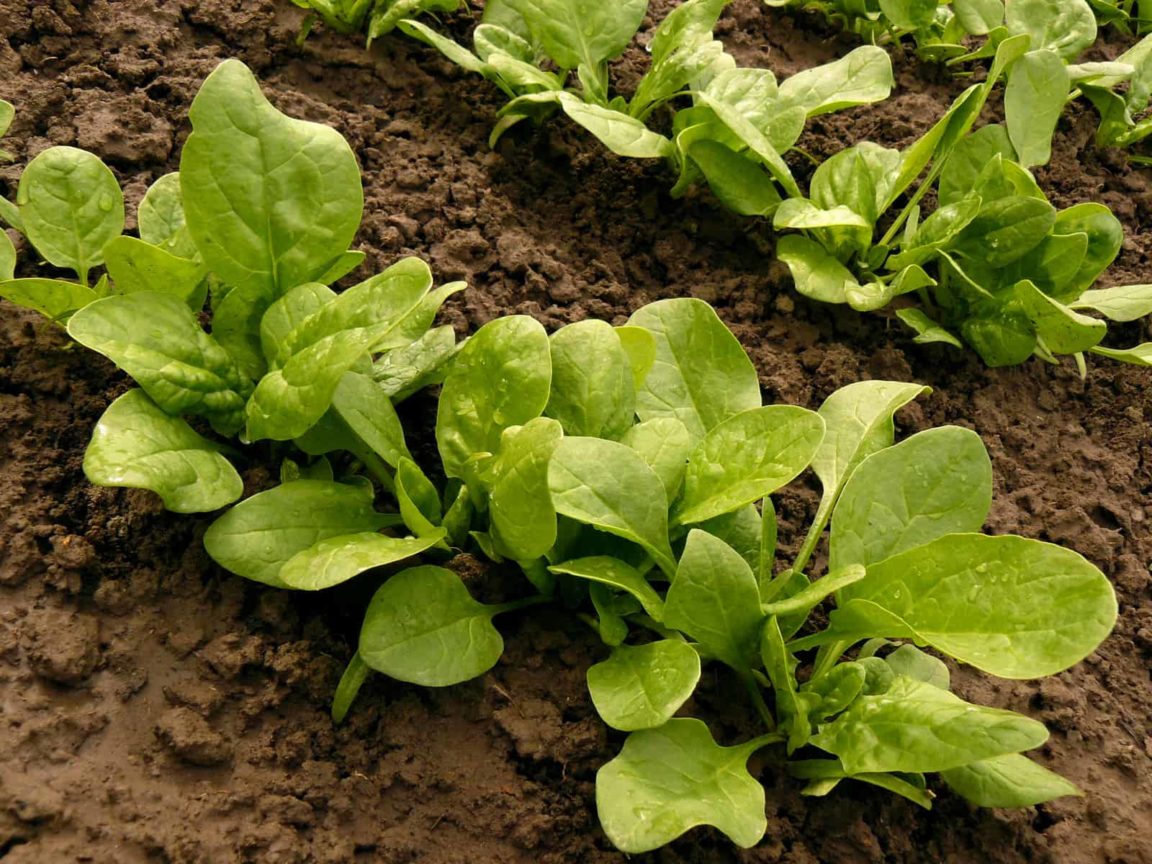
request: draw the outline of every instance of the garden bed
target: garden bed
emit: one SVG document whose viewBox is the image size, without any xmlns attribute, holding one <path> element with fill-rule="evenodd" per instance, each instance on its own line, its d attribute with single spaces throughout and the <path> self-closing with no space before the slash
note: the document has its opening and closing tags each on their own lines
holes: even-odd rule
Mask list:
<svg viewBox="0 0 1152 864">
<path fill-rule="evenodd" d="M 529 313 L 550 329 L 590 316 L 620 323 L 638 306 L 665 297 L 695 296 L 712 302 L 754 358 L 767 401 L 815 407 L 837 387 L 869 377 L 923 382 L 935 391 L 898 415 L 903 434 L 949 422 L 979 431 L 992 455 L 997 486 L 989 528 L 1064 544 L 1099 564 L 1116 586 L 1122 614 L 1114 635 L 1086 662 L 1045 682 L 995 681 L 955 668 L 956 691 L 967 699 L 1030 713 L 1054 731 L 1038 758 L 1088 793 L 1020 811 L 978 811 L 944 790 L 930 814 L 874 788 L 846 783 L 825 799 L 806 799 L 777 766 L 752 761 L 768 792 L 769 831 L 760 846 L 742 853 L 711 829 L 693 832 L 659 853 L 630 859 L 669 862 L 1152 862 L 1152 528 L 1152 372 L 1096 360 L 1082 382 L 1071 363 L 988 370 L 968 352 L 916 344 L 892 321 L 810 303 L 793 292 L 766 225 L 725 213 L 706 196 L 673 202 L 662 165 L 616 159 L 569 122 L 515 129 L 492 152 L 485 142 L 498 103 L 494 91 L 408 39 L 388 37 L 366 53 L 359 40 L 324 34 L 295 45 L 302 14 L 287 3 L 210 0 L 133 4 L 0 1 L 0 95 L 17 105 L 17 118 L 5 144 L 23 162 L 50 144 L 69 144 L 95 151 L 116 170 L 132 207 L 153 180 L 176 167 L 189 103 L 202 79 L 227 56 L 249 64 L 278 108 L 337 128 L 351 143 L 363 167 L 367 207 L 358 245 L 377 269 L 408 253 L 428 260 L 438 280 L 469 280 L 441 316 L 464 336 L 500 313 Z M 558 611 L 523 611 L 500 620 L 508 648 L 497 668 L 477 681 L 438 691 L 371 679 L 342 727 L 333 727 L 327 708 L 375 582 L 367 577 L 318 596 L 275 591 L 224 573 L 203 553 L 204 520 L 167 514 L 149 493 L 92 487 L 79 468 L 90 430 L 108 402 L 127 388 L 127 378 L 36 316 L 0 302 L 0 857 L 15 862 L 579 862 L 623 861 L 597 827 L 593 797 L 594 771 L 617 751 L 622 736 L 603 727 L 589 700 L 583 674 L 606 651 L 578 619 Z M 1101 200 L 1123 221 L 1127 240 L 1109 280 L 1152 282 L 1149 174 L 1091 146 L 1091 120 L 1074 108 L 1058 128 L 1053 161 L 1037 178 L 1056 206 Z M 895 58 L 898 88 L 886 103 L 813 120 L 801 146 L 820 158 L 863 138 L 904 147 L 934 121 L 964 84 L 913 60 Z M 771 13 L 753 0 L 739 0 L 726 13 L 717 34 L 744 65 L 767 65 L 782 75 L 841 56 L 852 45 L 814 19 Z M 732 680 L 709 672 L 695 702 L 721 740 L 743 729 Z M 782 552 L 795 552 L 819 487 L 807 477 L 778 496 Z M 402 407 L 416 456 L 431 455 L 434 402 L 423 396 Z M 481 596 L 514 574 L 463 556 L 453 565 Z M 1119 328 L 1124 344 L 1150 339 L 1147 322 Z M 0 192 L 12 193 L 20 169 L 3 167 Z M 274 461 L 244 477 L 258 489 Z M 624 72 L 643 61 L 638 49 L 619 63 Z"/>
</svg>

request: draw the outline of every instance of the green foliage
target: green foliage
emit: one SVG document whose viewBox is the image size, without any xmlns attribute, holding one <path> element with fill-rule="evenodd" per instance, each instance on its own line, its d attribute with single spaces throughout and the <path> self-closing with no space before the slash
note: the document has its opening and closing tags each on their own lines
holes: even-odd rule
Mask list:
<svg viewBox="0 0 1152 864">
<path fill-rule="evenodd" d="M 376 39 L 394 29 L 400 20 L 411 18 L 426 12 L 454 12 L 460 5 L 460 0 L 291 0 L 296 6 L 308 10 L 310 14 L 305 20 L 298 41 L 305 40 L 318 20 L 337 33 L 348 34 L 365 32 L 369 46 Z"/>
</svg>

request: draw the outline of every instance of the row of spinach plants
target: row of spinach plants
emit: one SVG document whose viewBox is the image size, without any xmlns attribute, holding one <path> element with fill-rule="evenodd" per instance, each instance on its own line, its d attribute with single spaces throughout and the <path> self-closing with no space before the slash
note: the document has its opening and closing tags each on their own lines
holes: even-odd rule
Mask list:
<svg viewBox="0 0 1152 864">
<path fill-rule="evenodd" d="M 462 284 L 435 287 L 427 264 L 410 257 L 337 294 L 329 285 L 359 267 L 364 255 L 350 249 L 362 216 L 363 196 L 356 156 L 336 130 L 286 117 L 268 102 L 246 66 L 227 60 L 204 83 L 193 103 L 179 172 L 156 181 L 138 207 L 139 237 L 124 235 L 124 201 L 115 177 L 94 154 L 52 147 L 30 161 L 2 213 L 45 261 L 77 278 L 14 277 L 15 249 L 2 231 L 0 296 L 40 312 L 127 373 L 137 386 L 110 404 L 93 432 L 83 466 L 92 483 L 152 490 L 173 512 L 196 513 L 225 509 L 204 534 L 207 551 L 223 568 L 275 589 L 321 590 L 386 566 L 421 560 L 385 578 L 367 608 L 358 645 L 334 697 L 333 716 L 342 719 L 369 673 L 439 688 L 482 675 L 498 663 L 504 643 L 492 619 L 547 602 L 581 613 L 611 651 L 588 671 L 590 698 L 607 724 L 628 734 L 620 753 L 597 772 L 597 806 L 606 837 L 626 853 L 655 849 L 698 825 L 714 825 L 740 847 L 758 843 L 766 830 L 764 789 L 747 767 L 754 753 L 769 749 L 809 795 L 826 795 L 844 781 L 869 783 L 931 807 L 930 773 L 979 806 L 1026 806 L 1079 790 L 1026 755 L 1049 737 L 1043 725 L 1023 715 L 968 703 L 950 691 L 948 667 L 925 647 L 1002 678 L 1034 678 L 1064 671 L 1095 650 L 1116 623 L 1117 601 L 1106 576 L 1077 553 L 1039 540 L 981 534 L 993 497 L 991 463 L 977 433 L 956 426 L 928 429 L 896 443 L 894 414 L 929 388 L 911 383 L 867 380 L 834 392 L 817 411 L 763 403 L 756 370 L 737 340 L 703 300 L 671 299 L 641 307 L 623 327 L 591 319 L 548 333 L 532 317 L 497 317 L 459 346 L 451 327 L 433 327 L 437 310 Z M 723 681 L 747 701 L 750 733 L 741 743 L 721 745 L 702 721 L 681 715 L 708 663 L 728 669 Z M 782 567 L 772 495 L 811 468 L 824 491 L 797 556 Z M 500 604 L 481 604 L 448 564 L 464 548 L 524 573 L 523 593 Z M 432 383 L 440 385 L 435 436 L 440 465 L 418 465 L 394 404 Z M 281 483 L 246 497 L 237 467 L 279 458 Z"/>
</svg>

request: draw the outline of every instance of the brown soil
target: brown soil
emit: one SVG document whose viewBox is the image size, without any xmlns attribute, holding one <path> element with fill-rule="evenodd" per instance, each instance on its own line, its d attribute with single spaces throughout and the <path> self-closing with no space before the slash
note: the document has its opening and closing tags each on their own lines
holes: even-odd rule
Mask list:
<svg viewBox="0 0 1152 864">
<path fill-rule="evenodd" d="M 145 3 L 0 0 L 0 94 L 19 108 L 7 146 L 21 163 L 53 143 L 94 149 L 115 168 L 134 203 L 154 178 L 176 167 L 189 102 L 202 78 L 224 57 L 238 56 L 251 66 L 282 109 L 333 125 L 350 139 L 364 167 L 369 212 L 358 242 L 377 266 L 409 253 L 427 258 L 441 279 L 466 277 L 472 286 L 445 314 L 463 333 L 504 312 L 527 312 L 551 327 L 591 315 L 616 320 L 657 297 L 694 295 L 715 303 L 757 362 L 767 398 L 814 407 L 836 387 L 868 376 L 924 381 L 936 391 L 900 416 L 904 433 L 948 422 L 975 427 L 994 455 L 998 495 L 989 527 L 1067 544 L 1091 558 L 1113 578 L 1122 604 L 1119 627 L 1096 655 L 1066 674 L 1041 682 L 999 682 L 958 670 L 959 690 L 970 699 L 1029 712 L 1054 732 L 1039 758 L 1083 786 L 1088 796 L 1018 811 L 976 811 L 944 791 L 931 814 L 868 786 L 807 800 L 772 766 L 762 766 L 770 827 L 762 845 L 742 853 L 711 831 L 696 831 L 662 852 L 633 859 L 654 862 L 1152 862 L 1152 580 L 1152 374 L 1099 361 L 1083 383 L 1069 366 L 986 370 L 968 354 L 915 345 L 891 321 L 807 303 L 791 292 L 764 225 L 724 214 L 705 197 L 672 202 L 665 168 L 613 158 L 567 123 L 514 131 L 491 153 L 484 142 L 498 103 L 494 91 L 406 39 L 385 37 L 370 54 L 357 41 L 325 35 L 294 46 L 301 14 L 284 0 L 153 0 Z M 344 726 L 333 728 L 326 711 L 374 578 L 316 597 L 271 591 L 220 572 L 200 549 L 206 521 L 167 514 L 146 494 L 90 487 L 79 466 L 93 420 L 126 384 L 122 375 L 31 315 L 0 303 L 0 856 L 11 862 L 546 862 L 621 862 L 596 826 L 593 773 L 620 745 L 595 717 L 582 678 L 602 650 L 577 621 L 556 611 L 508 617 L 505 659 L 483 679 L 442 691 L 372 680 Z M 1113 281 L 1152 281 L 1149 174 L 1090 147 L 1091 115 L 1078 110 L 1061 123 L 1054 164 L 1039 177 L 1058 205 L 1098 199 L 1115 209 L 1129 232 Z M 864 137 L 902 146 L 925 128 L 961 86 L 940 72 L 901 58 L 898 91 L 887 104 L 814 121 L 803 145 L 819 157 Z M 833 58 L 849 46 L 812 18 L 772 15 L 753 0 L 739 0 L 726 14 L 721 33 L 741 60 L 788 72 Z M 721 735 L 737 732 L 745 708 L 721 677 L 710 679 L 696 706 Z M 818 489 L 812 480 L 780 495 L 783 545 L 792 552 Z M 1143 323 L 1120 328 L 1124 344 L 1152 337 Z M 638 50 L 619 64 L 623 80 L 636 75 L 643 56 Z M 19 168 L 0 168 L 0 192 L 12 195 Z M 478 561 L 461 560 L 478 585 L 491 576 Z"/>
</svg>

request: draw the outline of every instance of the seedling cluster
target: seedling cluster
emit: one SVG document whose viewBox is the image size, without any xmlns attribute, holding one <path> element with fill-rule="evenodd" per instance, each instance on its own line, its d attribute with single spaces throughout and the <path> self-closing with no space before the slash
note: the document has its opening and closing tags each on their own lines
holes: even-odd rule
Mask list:
<svg viewBox="0 0 1152 864">
<path fill-rule="evenodd" d="M 92 483 L 152 490 L 176 513 L 224 511 L 205 533 L 206 551 L 227 570 L 277 589 L 323 590 L 377 568 L 409 561 L 376 590 L 332 709 L 340 721 L 371 671 L 428 687 L 450 686 L 488 672 L 504 650 L 494 618 L 545 602 L 572 609 L 592 626 L 611 653 L 587 671 L 590 698 L 607 725 L 628 733 L 620 752 L 597 773 L 597 807 L 607 838 L 625 853 L 657 849 L 697 825 L 713 825 L 739 846 L 754 846 L 766 831 L 764 790 L 747 765 L 756 752 L 768 752 L 814 796 L 848 781 L 869 783 L 931 807 L 930 774 L 979 806 L 1026 806 L 1078 791 L 1024 754 L 1046 742 L 1046 728 L 1021 714 L 970 704 L 952 693 L 943 655 L 1004 679 L 1056 675 L 1089 655 L 1113 629 L 1118 605 L 1106 576 L 1077 553 L 1033 539 L 980 534 L 992 500 L 992 465 L 977 433 L 950 425 L 896 440 L 894 415 L 929 388 L 892 381 L 863 381 L 835 391 L 818 410 L 763 404 L 757 373 L 741 345 L 704 301 L 670 299 L 640 307 L 622 327 L 591 319 L 548 332 L 529 316 L 497 317 L 459 346 L 451 327 L 433 327 L 438 308 L 463 284 L 435 287 L 428 265 L 409 257 L 337 294 L 329 286 L 363 263 L 351 246 L 362 217 L 363 197 L 355 155 L 336 131 L 276 111 L 242 63 L 228 60 L 208 77 L 194 101 L 179 172 L 159 179 L 138 207 L 139 237 L 124 235 L 124 198 L 112 172 L 92 153 L 56 146 L 33 158 L 0 214 L 49 263 L 77 279 L 15 278 L 16 250 L 0 231 L 0 296 L 42 313 L 136 381 L 99 419 L 83 464 Z M 512 97 L 495 132 L 559 109 L 622 155 L 667 158 L 678 170 L 678 191 L 701 178 L 739 212 L 773 216 L 781 252 L 803 294 L 870 310 L 912 291 L 926 307 L 900 313 L 928 341 L 965 339 L 992 365 L 1085 350 L 1148 363 L 1148 345 L 1127 353 L 1098 348 L 1105 326 L 1079 309 L 1128 320 L 1152 309 L 1149 288 L 1090 289 L 1119 248 L 1119 225 L 1104 208 L 1086 204 L 1056 213 L 1016 158 L 1010 129 L 970 130 L 997 75 L 967 91 L 925 137 L 902 153 L 862 143 L 820 165 L 804 198 L 781 155 L 794 145 L 808 116 L 886 97 L 892 77 L 883 51 L 869 47 L 778 84 L 768 71 L 737 68 L 710 33 L 724 2 L 689 0 L 661 23 L 652 40 L 652 68 L 630 99 L 611 95 L 605 64 L 634 38 L 646 3 L 492 2 L 471 54 L 409 18 L 399 24 L 499 84 Z M 726 669 L 719 679 L 749 708 L 746 740 L 722 747 L 703 722 L 682 715 L 707 663 Z M 796 557 L 782 562 L 772 496 L 811 468 L 824 493 Z M 523 572 L 523 595 L 500 605 L 480 604 L 448 564 L 464 548 Z M 440 465 L 418 465 L 394 405 L 428 385 L 439 385 L 435 437 Z M 312 4 L 327 22 L 353 27 L 420 4 Z M 237 468 L 276 453 L 281 483 L 246 498 Z M 997 47 L 993 70 L 1025 57 L 1031 35 L 1006 37 Z M 645 125 L 661 106 L 683 98 L 667 136 Z M 922 220 L 918 204 L 931 187 L 940 206 Z M 904 202 L 882 239 L 873 240 L 889 209 Z M 2 104 L 0 134 L 12 117 Z"/>
</svg>

